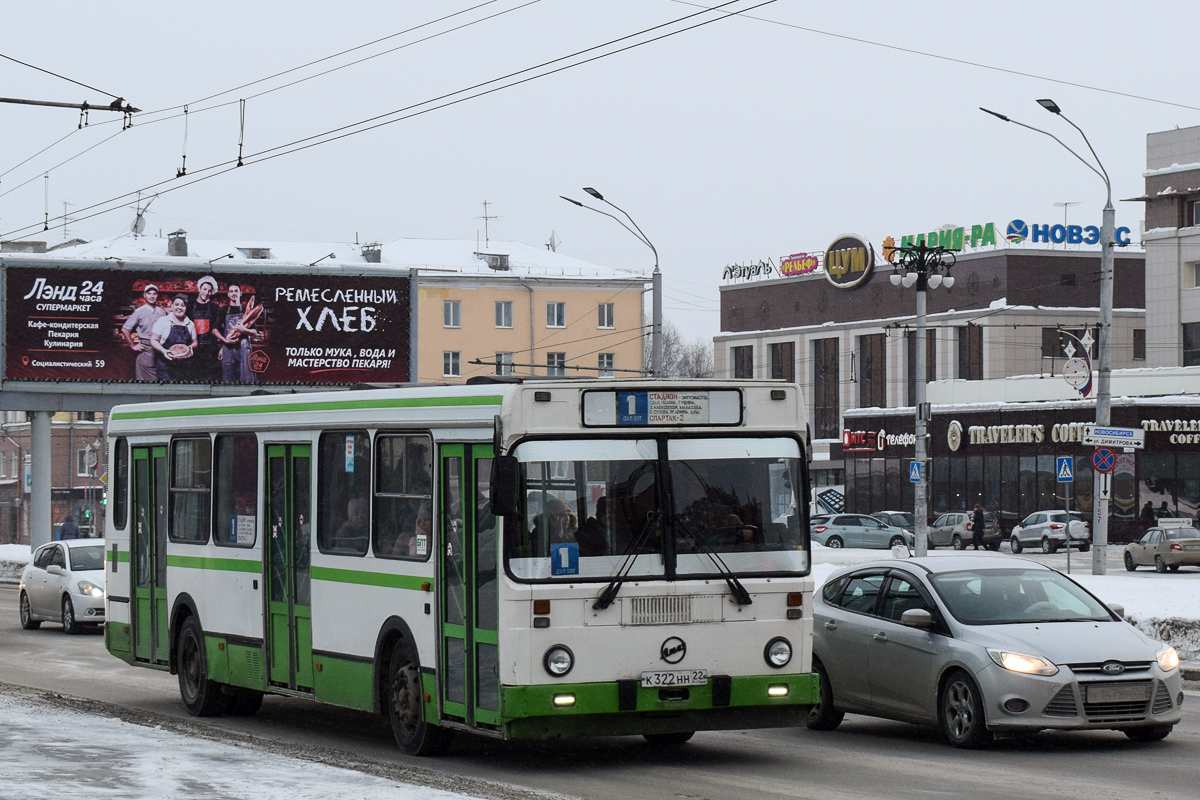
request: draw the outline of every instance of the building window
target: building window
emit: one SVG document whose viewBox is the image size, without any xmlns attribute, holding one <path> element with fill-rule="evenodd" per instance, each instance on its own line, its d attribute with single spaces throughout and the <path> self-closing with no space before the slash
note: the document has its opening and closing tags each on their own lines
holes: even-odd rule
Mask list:
<svg viewBox="0 0 1200 800">
<path fill-rule="evenodd" d="M 1132 356 L 1133 360 L 1146 360 L 1146 333 L 1145 329 L 1133 329 L 1133 352 Z"/>
<path fill-rule="evenodd" d="M 916 406 L 916 353 L 917 331 L 908 331 L 906 337 L 907 361 L 907 405 Z M 925 376 L 926 383 L 937 381 L 937 329 L 926 329 Z"/>
<path fill-rule="evenodd" d="M 552 302 L 546 304 L 546 326 L 549 328 L 566 328 L 566 321 L 565 302 Z"/>
<path fill-rule="evenodd" d="M 93 465 L 98 465 L 99 453 L 91 447 L 81 449 L 77 450 L 76 476 L 83 477 L 87 477 L 93 475 Z M 90 457 L 97 459 L 89 464 Z"/>
<path fill-rule="evenodd" d="M 740 346 L 732 348 L 733 366 L 733 378 L 740 378 L 751 379 L 754 377 L 753 362 L 753 346 Z"/>
<path fill-rule="evenodd" d="M 566 373 L 566 356 L 565 352 L 547 352 L 547 376 L 565 377 Z"/>
<path fill-rule="evenodd" d="M 813 342 L 814 434 L 817 439 L 840 439 L 840 383 L 839 342 L 837 338 L 818 339 Z"/>
<path fill-rule="evenodd" d="M 458 351 L 444 351 L 443 356 L 443 377 L 461 377 L 461 353 Z"/>
<path fill-rule="evenodd" d="M 983 379 L 983 345 L 982 326 L 968 324 L 957 329 L 958 347 L 958 379 L 979 380 Z"/>
<path fill-rule="evenodd" d="M 443 302 L 443 314 L 444 318 L 443 323 L 444 327 L 449 328 L 461 328 L 460 301 L 456 300 L 447 300 Z"/>
<path fill-rule="evenodd" d="M 512 301 L 495 301 L 495 328 L 513 328 L 513 305 Z"/>
<path fill-rule="evenodd" d="M 210 525 L 210 497 L 212 477 L 212 458 L 211 443 L 208 438 L 193 439 L 176 439 L 172 444 L 170 487 L 169 528 L 171 542 L 204 543 L 208 541 Z"/>
<path fill-rule="evenodd" d="M 886 339 L 884 333 L 858 336 L 859 358 L 859 407 L 886 407 Z"/>
<path fill-rule="evenodd" d="M 600 303 L 598 306 L 598 328 L 603 329 L 611 329 L 615 327 L 614 318 L 614 303 Z"/>
<path fill-rule="evenodd" d="M 513 353 L 509 352 L 497 352 L 495 355 L 495 375 L 508 376 L 513 375 Z"/>
<path fill-rule="evenodd" d="M 770 343 L 771 378 L 795 383 L 795 342 L 790 342 Z"/>
<path fill-rule="evenodd" d="M 611 353 L 600 353 L 598 356 L 598 377 L 613 377 L 615 365 L 615 354 Z"/>
<path fill-rule="evenodd" d="M 1183 366 L 1200 366 L 1200 323 L 1186 323 L 1182 325 L 1183 331 Z"/>
</svg>

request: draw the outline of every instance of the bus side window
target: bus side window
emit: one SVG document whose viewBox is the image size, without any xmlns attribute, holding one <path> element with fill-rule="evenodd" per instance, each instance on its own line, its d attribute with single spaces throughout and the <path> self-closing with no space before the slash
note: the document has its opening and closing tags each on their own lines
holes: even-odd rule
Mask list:
<svg viewBox="0 0 1200 800">
<path fill-rule="evenodd" d="M 372 538 L 373 553 L 378 557 L 426 560 L 432 551 L 433 528 L 432 497 L 432 440 L 428 435 L 378 435 L 375 442 L 376 462 Z"/>
<path fill-rule="evenodd" d="M 216 510 L 214 530 L 214 540 L 216 544 L 224 546 L 253 547 L 256 541 L 258 494 L 258 444 L 255 434 L 218 435 L 216 439 L 215 467 L 216 485 Z"/>
<path fill-rule="evenodd" d="M 117 439 L 114 445 L 113 461 L 112 492 L 113 501 L 112 510 L 114 528 L 121 531 L 126 527 L 127 521 L 128 499 L 129 455 L 127 439 L 123 437 Z"/>
<path fill-rule="evenodd" d="M 206 438 L 175 439 L 172 443 L 170 497 L 170 541 L 202 544 L 208 542 L 210 523 L 210 497 L 212 481 L 212 460 L 211 441 Z"/>
<path fill-rule="evenodd" d="M 366 431 L 322 433 L 318 448 L 319 468 L 318 547 L 322 553 L 362 556 L 367 553 L 370 525 L 371 449 L 370 437 Z"/>
</svg>

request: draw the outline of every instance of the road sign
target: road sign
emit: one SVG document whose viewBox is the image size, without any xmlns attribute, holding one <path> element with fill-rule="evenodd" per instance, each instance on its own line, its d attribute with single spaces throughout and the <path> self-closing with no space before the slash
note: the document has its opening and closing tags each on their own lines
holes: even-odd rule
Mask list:
<svg viewBox="0 0 1200 800">
<path fill-rule="evenodd" d="M 1097 471 L 1103 473 L 1108 473 L 1112 471 L 1115 465 L 1115 453 L 1110 449 L 1104 447 L 1096 449 L 1092 458 L 1093 468 Z"/>
<path fill-rule="evenodd" d="M 1093 425 L 1084 425 L 1082 431 L 1082 444 L 1086 446 L 1109 447 L 1128 447 L 1140 449 L 1144 447 L 1145 439 L 1145 432 L 1139 428 L 1104 427 Z"/>
<path fill-rule="evenodd" d="M 1057 457 L 1056 462 L 1057 481 L 1061 483 L 1066 483 L 1073 482 L 1073 458 L 1069 456 L 1065 457 Z"/>
<path fill-rule="evenodd" d="M 910 464 L 910 474 L 909 478 L 910 482 L 917 483 L 921 482 L 922 478 L 921 462 L 917 461 L 912 461 Z"/>
<path fill-rule="evenodd" d="M 1106 501 L 1111 500 L 1111 473 L 1101 473 L 1101 479 L 1099 499 Z"/>
</svg>

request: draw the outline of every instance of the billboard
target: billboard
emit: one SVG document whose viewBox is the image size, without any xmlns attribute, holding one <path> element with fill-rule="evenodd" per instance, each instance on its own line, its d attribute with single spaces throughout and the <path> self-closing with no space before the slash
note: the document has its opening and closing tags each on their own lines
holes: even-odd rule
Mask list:
<svg viewBox="0 0 1200 800">
<path fill-rule="evenodd" d="M 145 269 L 84 269 L 26 266 L 5 266 L 5 376 L 6 380 L 223 384 L 342 384 L 409 381 L 411 296 L 408 276 L 323 274 L 242 271 L 200 272 Z"/>
</svg>

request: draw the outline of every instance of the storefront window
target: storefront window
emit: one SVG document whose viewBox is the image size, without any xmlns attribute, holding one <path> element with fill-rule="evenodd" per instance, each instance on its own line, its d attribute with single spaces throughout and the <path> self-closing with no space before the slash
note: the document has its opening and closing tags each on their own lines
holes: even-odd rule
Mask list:
<svg viewBox="0 0 1200 800">
<path fill-rule="evenodd" d="M 949 511 L 949 494 L 950 490 L 949 483 L 949 459 L 943 458 L 933 459 L 932 478 L 933 492 L 931 506 L 931 513 L 935 515 Z"/>
<path fill-rule="evenodd" d="M 1174 510 L 1175 466 L 1175 455 L 1171 453 L 1141 453 L 1140 457 L 1139 472 L 1139 499 L 1143 508 L 1149 503 L 1150 507 L 1149 511 L 1155 519 L 1176 516 Z M 1148 518 L 1148 514 L 1143 509 L 1142 516 Z"/>
<path fill-rule="evenodd" d="M 953 458 L 950 462 L 950 511 L 966 511 L 966 468 L 965 459 L 959 458 Z"/>
<path fill-rule="evenodd" d="M 1050 454 L 1037 455 L 1037 510 L 1063 508 L 1063 501 L 1058 497 L 1054 455 Z"/>
<path fill-rule="evenodd" d="M 1001 468 L 1000 503 L 1001 507 L 1000 518 L 1016 523 L 1020 518 L 1019 505 L 1018 457 L 1014 455 L 1002 455 L 1000 459 Z"/>
<path fill-rule="evenodd" d="M 1178 453 L 1176 490 L 1177 489 L 1176 505 L 1180 516 L 1190 517 L 1195 520 L 1200 509 L 1200 454 L 1194 453 Z"/>
<path fill-rule="evenodd" d="M 967 459 L 966 494 L 967 509 L 972 509 L 976 503 L 983 505 L 986 501 L 983 483 L 983 464 L 984 460 L 982 456 L 969 456 Z"/>
<path fill-rule="evenodd" d="M 1001 456 L 992 455 L 984 459 L 983 463 L 984 471 L 982 502 L 986 510 L 999 515 L 1002 507 L 1001 502 Z"/>
<path fill-rule="evenodd" d="M 1074 461 L 1074 482 L 1071 489 L 1073 509 L 1090 517 L 1093 512 L 1093 487 L 1094 477 L 1091 465 L 1091 458 L 1090 453 L 1086 455 L 1076 455 Z"/>
<path fill-rule="evenodd" d="M 1018 495 L 1017 518 L 1022 519 L 1029 514 L 1041 508 L 1038 502 L 1036 460 L 1036 456 L 1019 456 Z"/>
<path fill-rule="evenodd" d="M 902 500 L 901 463 L 898 459 L 890 458 L 885 460 L 885 501 L 883 505 L 887 509 L 904 510 L 913 509 L 912 504 L 904 505 Z"/>
<path fill-rule="evenodd" d="M 1112 497 L 1109 509 L 1110 522 L 1114 520 L 1133 521 L 1137 516 L 1138 512 L 1136 491 L 1138 487 L 1134 479 L 1135 469 L 1135 456 L 1131 453 L 1121 453 L 1116 455 L 1116 463 L 1113 471 L 1112 486 Z"/>
</svg>

